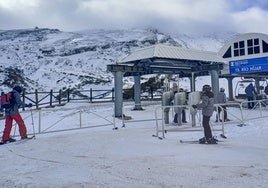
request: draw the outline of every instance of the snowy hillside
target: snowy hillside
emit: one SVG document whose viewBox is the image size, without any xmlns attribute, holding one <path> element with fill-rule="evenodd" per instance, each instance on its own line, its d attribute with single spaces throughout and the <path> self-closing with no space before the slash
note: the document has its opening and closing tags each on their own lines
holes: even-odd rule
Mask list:
<svg viewBox="0 0 268 188">
<path fill-rule="evenodd" d="M 163 43 L 195 49 L 214 51 L 218 51 L 224 43 L 233 34 L 224 34 L 204 36 L 196 36 L 180 35 L 172 36 L 161 33 L 153 29 L 143 30 L 139 29 L 119 30 L 94 30 L 79 32 L 63 32 L 56 29 L 42 29 L 37 28 L 33 29 L 0 31 L 0 82 L 2 90 L 6 90 L 16 83 L 21 84 L 29 90 L 39 89 L 45 91 L 52 89 L 58 90 L 59 89 L 70 88 L 83 89 L 96 88 L 100 89 L 113 87 L 113 78 L 112 74 L 106 71 L 106 65 L 113 63 L 119 58 L 127 54 L 136 49 L 151 45 L 158 43 Z"/>
</svg>

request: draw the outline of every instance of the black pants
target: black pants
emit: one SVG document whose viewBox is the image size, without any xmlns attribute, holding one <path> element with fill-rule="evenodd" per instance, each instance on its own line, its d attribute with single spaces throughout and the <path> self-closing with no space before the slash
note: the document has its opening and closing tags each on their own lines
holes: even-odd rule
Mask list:
<svg viewBox="0 0 268 188">
<path fill-rule="evenodd" d="M 223 121 L 226 121 L 227 119 L 227 111 L 226 106 L 220 106 L 222 107 L 218 107 L 218 113 L 216 117 L 216 121 L 218 121 L 220 119 L 220 115 L 223 108 L 224 118 L 223 116 Z"/>
<path fill-rule="evenodd" d="M 186 116 L 185 109 L 182 109 L 182 121 L 183 123 L 186 122 Z M 176 112 L 175 114 L 173 122 L 176 123 L 178 123 L 177 118 L 178 114 Z"/>
<path fill-rule="evenodd" d="M 212 134 L 211 129 L 209 124 L 210 120 L 210 116 L 203 116 L 203 120 L 202 124 L 204 128 L 204 133 L 206 140 L 210 140 L 208 139 L 212 138 Z"/>
<path fill-rule="evenodd" d="M 254 99 L 254 97 L 249 97 L 248 95 L 247 99 L 248 97 L 248 109 L 253 109 L 255 105 L 253 101 Z"/>
</svg>

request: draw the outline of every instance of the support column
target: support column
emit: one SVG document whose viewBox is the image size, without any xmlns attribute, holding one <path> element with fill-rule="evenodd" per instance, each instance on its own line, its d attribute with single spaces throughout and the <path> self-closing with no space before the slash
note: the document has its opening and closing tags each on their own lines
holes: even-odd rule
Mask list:
<svg viewBox="0 0 268 188">
<path fill-rule="evenodd" d="M 260 94 L 260 78 L 255 78 L 255 86 L 257 94 Z"/>
<path fill-rule="evenodd" d="M 114 106 L 115 104 L 114 113 L 115 117 L 122 117 L 123 113 L 122 115 L 123 98 L 123 73 L 121 72 L 115 72 L 114 75 L 115 94 L 115 102 Z"/>
<path fill-rule="evenodd" d="M 229 97 L 229 101 L 234 101 L 233 90 L 233 86 L 232 82 L 233 78 L 232 77 L 228 77 L 227 79 L 228 81 L 228 85 Z"/>
<path fill-rule="evenodd" d="M 195 79 L 196 77 L 194 72 L 192 72 L 192 77 L 190 79 L 191 92 L 194 92 L 196 90 L 195 85 Z M 191 113 L 192 126 L 193 127 L 197 126 L 196 125 L 196 113 Z M 196 110 L 192 110 L 192 111 L 196 112 Z M 189 111 L 191 112 L 191 110 Z"/>
<path fill-rule="evenodd" d="M 211 70 L 210 73 L 211 73 L 211 77 L 212 91 L 214 94 L 214 102 L 218 102 L 217 101 L 218 96 L 217 98 L 219 91 L 219 74 L 217 70 Z"/>
<path fill-rule="evenodd" d="M 192 77 L 190 79 L 191 92 L 194 92 L 195 90 L 195 79 L 196 77 L 194 72 L 192 72 Z"/>
<path fill-rule="evenodd" d="M 134 99 L 135 105 L 133 110 L 142 110 L 141 103 L 141 88 L 140 79 L 140 75 L 136 76 L 134 76 Z"/>
</svg>

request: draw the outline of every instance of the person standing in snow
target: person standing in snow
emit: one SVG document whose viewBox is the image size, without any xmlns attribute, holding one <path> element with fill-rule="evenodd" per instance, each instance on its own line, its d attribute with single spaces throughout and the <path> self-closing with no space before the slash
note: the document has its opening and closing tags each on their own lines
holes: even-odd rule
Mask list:
<svg viewBox="0 0 268 188">
<path fill-rule="evenodd" d="M 21 139 L 26 139 L 27 137 L 27 130 L 24 122 L 19 112 L 19 108 L 22 107 L 31 107 L 32 105 L 31 103 L 27 104 L 21 101 L 21 99 L 20 95 L 22 91 L 22 87 L 18 86 L 15 86 L 12 91 L 11 91 L 13 95 L 12 98 L 12 106 L 9 108 L 5 108 L 5 127 L 3 133 L 2 139 L 0 143 L 0 144 L 4 144 L 8 142 L 12 142 L 17 141 L 9 136 L 12 128 L 12 123 L 14 119 L 17 124 L 18 124 L 19 129 L 19 133 L 21 137 Z"/>
<path fill-rule="evenodd" d="M 213 138 L 210 125 L 210 117 L 212 116 L 214 109 L 214 95 L 212 91 L 211 92 L 211 87 L 208 85 L 204 85 L 202 89 L 201 99 L 201 103 L 200 103 L 196 105 L 192 105 L 193 108 L 197 109 L 202 110 L 202 123 L 204 130 L 204 137 L 200 139 L 199 138 L 199 143 L 202 144 L 208 143 L 209 144 L 217 144 L 217 140 L 214 138 Z"/>
<path fill-rule="evenodd" d="M 186 115 L 185 108 L 184 106 L 181 110 L 181 114 L 182 118 L 181 117 L 182 123 L 183 123 L 187 123 L 186 119 Z M 178 121 L 178 113 L 175 113 L 173 123 L 175 125 L 180 125 L 181 123 L 179 122 Z M 180 87 L 179 92 L 185 92 L 186 93 L 182 87 L 181 89 Z M 184 105 L 188 102 L 186 100 L 186 103 Z"/>
<path fill-rule="evenodd" d="M 221 121 L 222 121 L 220 118 L 221 111 L 223 110 L 223 120 L 225 123 L 225 121 L 229 121 L 229 119 L 227 117 L 227 110 L 226 105 L 220 105 L 217 110 L 216 122 Z M 223 104 L 227 102 L 226 95 L 224 92 L 225 92 L 225 89 L 224 88 L 220 88 L 220 92 L 219 92 L 217 97 L 219 98 L 217 100 L 218 104 Z"/>
<path fill-rule="evenodd" d="M 265 91 L 266 97 L 267 99 L 268 95 L 268 84 L 265 88 L 264 93 Z"/>
<path fill-rule="evenodd" d="M 174 96 L 177 92 L 177 87 L 175 86 L 173 86 L 172 90 L 167 92 L 164 92 L 162 96 L 162 106 L 171 106 L 172 104 L 173 99 L 174 101 Z M 169 115 L 170 107 L 166 107 L 163 109 L 164 113 L 164 120 L 165 124 L 169 124 Z"/>
<path fill-rule="evenodd" d="M 251 83 L 246 87 L 245 91 L 248 101 L 248 109 L 253 109 L 255 105 L 253 101 L 254 99 L 254 95 L 257 94 L 257 93 L 252 83 Z"/>
</svg>

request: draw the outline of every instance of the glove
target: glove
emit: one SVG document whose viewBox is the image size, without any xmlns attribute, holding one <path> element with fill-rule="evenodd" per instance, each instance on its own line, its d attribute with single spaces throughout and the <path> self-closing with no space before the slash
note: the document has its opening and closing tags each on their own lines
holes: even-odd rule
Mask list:
<svg viewBox="0 0 268 188">
<path fill-rule="evenodd" d="M 197 107 L 197 105 L 192 105 L 192 106 L 195 110 Z"/>
<path fill-rule="evenodd" d="M 27 104 L 29 105 L 24 105 L 27 107 L 31 108 L 32 107 L 32 103 Z"/>
</svg>

